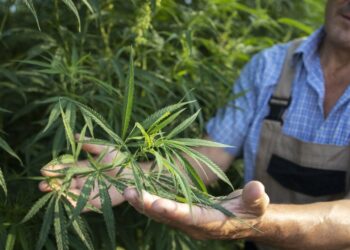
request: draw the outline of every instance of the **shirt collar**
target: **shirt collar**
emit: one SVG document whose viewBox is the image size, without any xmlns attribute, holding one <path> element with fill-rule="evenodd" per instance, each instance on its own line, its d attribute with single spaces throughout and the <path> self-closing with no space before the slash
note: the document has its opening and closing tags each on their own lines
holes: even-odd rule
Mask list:
<svg viewBox="0 0 350 250">
<path fill-rule="evenodd" d="M 325 35 L 324 27 L 321 27 L 303 41 L 301 45 L 298 47 L 294 53 L 294 56 L 300 56 L 303 58 L 305 65 L 308 65 L 310 61 L 314 59 L 316 55 L 317 56 L 318 56 L 318 52 L 319 46 L 323 39 Z"/>
<path fill-rule="evenodd" d="M 306 70 L 307 74 L 306 84 L 313 88 L 317 94 L 318 98 L 318 105 L 320 109 L 322 109 L 324 96 L 325 94 L 323 74 L 320 61 L 319 52 L 319 47 L 321 42 L 322 42 L 325 35 L 324 27 L 321 27 L 303 41 L 301 45 L 298 47 L 294 53 L 294 57 L 293 59 L 295 63 L 300 62 L 302 67 Z"/>
</svg>

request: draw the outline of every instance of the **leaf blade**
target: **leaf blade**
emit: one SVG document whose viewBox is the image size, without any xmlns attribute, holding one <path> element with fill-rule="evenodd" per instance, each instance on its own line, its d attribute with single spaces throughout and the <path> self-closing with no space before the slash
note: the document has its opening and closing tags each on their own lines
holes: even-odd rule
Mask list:
<svg viewBox="0 0 350 250">
<path fill-rule="evenodd" d="M 5 140 L 0 137 L 0 148 L 1 148 L 9 154 L 15 158 L 23 165 L 23 164 L 20 158 L 19 157 L 8 144 Z"/>
<path fill-rule="evenodd" d="M 0 188 L 1 186 L 5 194 L 6 197 L 7 195 L 7 188 L 4 176 L 3 175 L 1 168 L 0 169 Z"/>
<path fill-rule="evenodd" d="M 52 196 L 54 194 L 51 192 L 43 196 L 36 202 L 35 203 L 28 212 L 22 220 L 21 223 L 24 223 L 28 221 L 37 214 L 40 209 L 47 203 Z"/>
<path fill-rule="evenodd" d="M 134 82 L 134 70 L 133 53 L 133 49 L 131 48 L 130 58 L 129 65 L 129 72 L 126 86 L 125 87 L 124 99 L 123 108 L 122 129 L 122 138 L 125 139 L 127 131 L 127 130 L 129 126 L 131 115 L 133 105 L 134 93 L 134 87 L 135 89 Z M 127 94 L 126 96 L 125 98 L 125 94 Z"/>
<path fill-rule="evenodd" d="M 80 33 L 81 30 L 81 23 L 79 13 L 74 3 L 72 2 L 74 1 L 68 0 L 63 0 L 63 1 L 74 14 L 76 16 L 78 23 L 78 29 Z"/>
<path fill-rule="evenodd" d="M 197 112 L 188 118 L 186 119 L 173 129 L 170 133 L 166 135 L 166 138 L 171 138 L 179 134 L 180 133 L 193 123 L 197 117 L 200 111 L 199 109 Z"/>
<path fill-rule="evenodd" d="M 68 234 L 66 225 L 64 212 L 62 208 L 62 205 L 59 198 L 57 198 L 55 203 L 54 214 L 54 225 L 56 242 L 58 249 L 59 250 L 68 250 Z"/>
<path fill-rule="evenodd" d="M 111 200 L 109 195 L 107 186 L 101 176 L 98 180 L 98 182 L 100 193 L 101 206 L 107 230 L 108 235 L 110 240 L 112 249 L 116 248 L 115 236 L 116 232 L 115 231 L 115 227 L 114 222 L 115 224 L 114 216 L 112 208 Z"/>
<path fill-rule="evenodd" d="M 43 218 L 43 222 L 40 230 L 39 237 L 39 238 L 36 245 L 36 250 L 38 250 L 42 249 L 45 243 L 48 236 L 50 230 L 49 230 L 51 226 L 53 221 L 54 205 L 54 200 L 52 197 L 51 199 L 45 213 Z"/>
<path fill-rule="evenodd" d="M 38 18 L 34 5 L 32 1 L 33 0 L 24 0 L 25 3 L 33 15 L 37 24 L 39 30 L 41 30 L 40 24 Z"/>
<path fill-rule="evenodd" d="M 75 221 L 78 217 L 86 205 L 90 196 L 92 189 L 93 188 L 96 176 L 94 175 L 90 175 L 87 179 L 81 191 L 81 193 L 78 198 L 77 201 L 76 207 L 74 209 L 72 215 L 70 219 L 71 221 Z"/>
</svg>

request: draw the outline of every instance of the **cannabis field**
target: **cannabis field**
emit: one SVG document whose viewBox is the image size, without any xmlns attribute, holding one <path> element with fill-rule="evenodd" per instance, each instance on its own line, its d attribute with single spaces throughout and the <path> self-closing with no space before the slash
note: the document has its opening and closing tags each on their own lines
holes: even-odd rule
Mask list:
<svg viewBox="0 0 350 250">
<path fill-rule="evenodd" d="M 243 166 L 238 160 L 225 175 L 212 161 L 192 149 L 197 146 L 210 145 L 216 147 L 225 146 L 198 139 L 204 136 L 206 122 L 217 109 L 245 93 L 232 93 L 233 84 L 243 66 L 255 53 L 269 46 L 307 35 L 322 24 L 324 1 L 302 0 L 104 0 L 0 0 L 0 249 L 126 249 L 130 250 L 197 249 L 241 249 L 242 242 L 196 241 L 175 230 L 148 219 L 123 202 L 114 208 L 108 191 L 112 188 L 121 192 L 130 185 L 174 200 L 216 208 L 230 214 L 218 205 L 222 196 L 242 186 Z M 207 187 L 183 155 L 188 155 L 205 165 L 218 176 L 219 181 Z M 70 164 L 69 168 L 53 170 L 48 178 L 41 175 L 41 167 L 57 164 Z M 86 180 L 79 195 L 68 188 L 77 176 Z M 83 150 L 86 141 L 103 149 L 97 155 Z M 38 185 L 39 181 L 46 181 L 53 191 L 48 193 L 39 192 Z M 149 172 L 145 172 L 138 162 L 150 160 L 154 162 Z M 88 203 L 89 198 L 100 200 L 97 208 Z M 85 160 L 85 168 L 77 166 L 80 160 Z M 85 209 L 93 211 L 80 214 Z M 181 169 L 174 163 L 180 163 Z"/>
</svg>

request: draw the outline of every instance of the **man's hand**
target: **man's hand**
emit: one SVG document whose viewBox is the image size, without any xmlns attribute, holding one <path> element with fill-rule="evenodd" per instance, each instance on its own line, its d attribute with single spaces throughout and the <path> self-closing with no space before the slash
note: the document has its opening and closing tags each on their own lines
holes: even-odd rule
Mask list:
<svg viewBox="0 0 350 250">
<path fill-rule="evenodd" d="M 265 192 L 264 187 L 260 182 L 252 181 L 245 186 L 242 192 L 242 195 L 224 202 L 221 205 L 236 215 L 239 218 L 229 218 L 219 211 L 215 209 L 204 208 L 197 206 L 192 206 L 192 214 L 187 204 L 179 203 L 143 192 L 141 200 L 135 188 L 129 188 L 124 191 L 124 196 L 126 200 L 140 212 L 152 218 L 157 221 L 170 225 L 183 231 L 192 237 L 198 239 L 235 239 L 250 238 L 259 233 L 259 224 L 266 210 L 269 203 L 269 198 Z M 230 195 L 234 197 L 237 191 Z"/>
<path fill-rule="evenodd" d="M 113 150 L 109 150 L 106 146 L 90 144 L 83 144 L 82 149 L 87 152 L 95 155 L 99 155 L 103 153 L 108 152 L 101 161 L 104 163 L 109 163 L 113 161 L 119 152 Z M 85 177 L 74 176 L 72 180 L 68 191 L 78 196 L 79 196 L 86 180 Z M 50 184 L 45 181 L 39 182 L 39 189 L 43 192 L 49 192 L 55 189 L 60 189 L 62 182 L 61 178 L 57 178 Z M 59 165 L 47 166 L 43 167 L 41 171 L 42 175 L 50 177 L 58 177 L 61 175 L 52 171 L 71 167 L 68 164 L 66 165 Z M 123 196 L 116 190 L 114 186 L 109 187 L 109 193 L 112 201 L 112 205 L 117 205 L 121 203 L 125 200 Z M 97 208 L 101 208 L 100 200 L 98 196 L 98 185 L 95 186 L 91 193 L 90 197 L 89 204 Z M 88 160 L 80 161 L 76 164 L 83 168 L 88 166 Z M 116 174 L 118 170 L 117 166 L 116 168 L 110 171 L 109 174 L 112 176 Z M 72 198 L 67 197 L 74 207 L 76 203 Z"/>
</svg>

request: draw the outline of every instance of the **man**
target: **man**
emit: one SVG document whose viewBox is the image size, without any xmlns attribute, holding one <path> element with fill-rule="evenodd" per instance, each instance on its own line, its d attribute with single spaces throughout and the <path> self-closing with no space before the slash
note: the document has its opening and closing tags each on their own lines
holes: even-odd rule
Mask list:
<svg viewBox="0 0 350 250">
<path fill-rule="evenodd" d="M 349 86 L 350 82 L 350 0 L 328 0 L 326 7 L 326 15 L 325 26 L 305 40 L 276 46 L 256 55 L 243 71 L 235 87 L 235 91 L 250 90 L 247 94 L 236 101 L 235 105 L 241 107 L 245 112 L 228 107 L 211 120 L 207 125 L 208 138 L 235 146 L 229 151 L 217 148 L 198 148 L 224 170 L 228 168 L 235 157 L 244 152 L 246 170 L 245 175 L 246 185 L 241 194 L 237 192 L 231 195 L 232 199 L 222 205 L 239 216 L 245 223 L 236 219 L 227 217 L 217 210 L 194 207 L 191 215 L 187 205 L 160 198 L 145 192 L 141 199 L 134 188 L 127 188 L 122 196 L 113 191 L 113 204 L 121 203 L 124 198 L 139 211 L 154 219 L 180 229 L 197 239 L 245 239 L 255 241 L 261 250 L 267 246 L 282 249 L 350 249 L 350 206 L 349 193 L 350 151 L 348 146 L 350 139 L 350 90 Z M 89 152 L 98 154 L 104 149 L 99 146 L 86 144 L 84 148 Z M 73 192 L 79 193 L 83 181 L 78 179 L 72 187 Z M 214 175 L 209 173 L 201 175 L 207 184 L 214 180 Z M 44 182 L 39 187 L 44 191 L 50 190 Z M 257 230 L 251 230 L 253 225 Z"/>
</svg>

